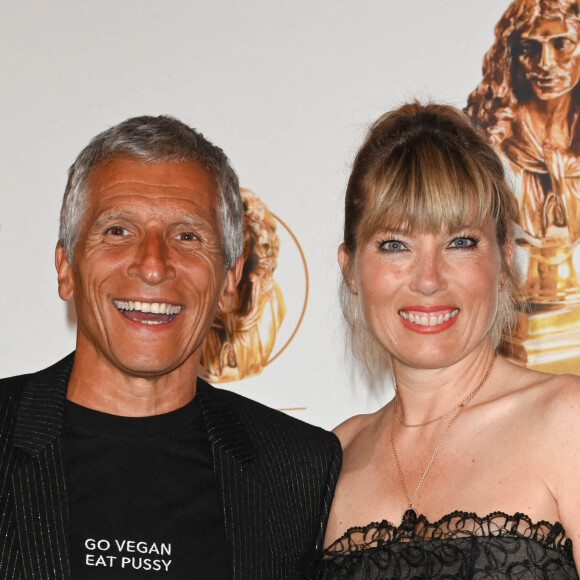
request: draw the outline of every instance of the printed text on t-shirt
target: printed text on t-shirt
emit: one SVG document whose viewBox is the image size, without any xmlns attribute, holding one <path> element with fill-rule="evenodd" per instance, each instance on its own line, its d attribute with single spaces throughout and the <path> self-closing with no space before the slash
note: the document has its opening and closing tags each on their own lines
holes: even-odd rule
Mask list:
<svg viewBox="0 0 580 580">
<path fill-rule="evenodd" d="M 85 555 L 85 565 L 90 566 L 139 570 L 146 571 L 168 571 L 171 564 L 171 543 L 138 541 L 134 540 L 119 540 L 95 539 L 87 538 L 84 544 L 87 551 Z"/>
</svg>

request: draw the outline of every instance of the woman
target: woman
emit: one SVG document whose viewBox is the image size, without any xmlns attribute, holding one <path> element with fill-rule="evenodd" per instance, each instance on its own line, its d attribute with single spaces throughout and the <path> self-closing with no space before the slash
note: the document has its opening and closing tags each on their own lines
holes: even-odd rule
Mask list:
<svg viewBox="0 0 580 580">
<path fill-rule="evenodd" d="M 462 113 L 450 107 L 414 103 L 382 116 L 372 127 L 355 161 L 346 195 L 345 236 L 338 255 L 344 279 L 343 308 L 352 330 L 353 345 L 372 368 L 390 365 L 396 385 L 394 400 L 375 413 L 351 418 L 336 429 L 345 456 L 330 515 L 319 578 L 385 579 L 389 578 L 578 578 L 572 553 L 580 563 L 580 379 L 574 376 L 555 376 L 515 366 L 495 351 L 512 324 L 519 289 L 509 230 L 518 213 L 496 153 Z"/>
</svg>

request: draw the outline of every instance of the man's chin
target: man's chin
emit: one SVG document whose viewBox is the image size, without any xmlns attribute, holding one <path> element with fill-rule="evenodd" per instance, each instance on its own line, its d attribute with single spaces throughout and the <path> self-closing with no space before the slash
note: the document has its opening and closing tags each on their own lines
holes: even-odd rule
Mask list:
<svg viewBox="0 0 580 580">
<path fill-rule="evenodd" d="M 169 375 L 183 364 L 183 361 L 179 360 L 157 357 L 149 355 L 145 357 L 141 356 L 137 358 L 129 356 L 125 357 L 115 357 L 113 364 L 121 371 L 128 376 L 136 378 L 153 379 Z"/>
<path fill-rule="evenodd" d="M 547 101 L 559 98 L 572 91 L 572 89 L 568 87 L 560 87 L 556 86 L 548 87 L 541 87 L 534 85 L 533 89 L 536 96 L 541 100 Z"/>
</svg>

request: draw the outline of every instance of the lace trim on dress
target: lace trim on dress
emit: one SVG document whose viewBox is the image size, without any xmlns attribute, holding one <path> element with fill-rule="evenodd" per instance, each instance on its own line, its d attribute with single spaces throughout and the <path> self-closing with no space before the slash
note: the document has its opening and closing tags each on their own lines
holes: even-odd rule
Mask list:
<svg viewBox="0 0 580 580">
<path fill-rule="evenodd" d="M 325 551 L 325 557 L 334 557 L 373 548 L 378 548 L 393 542 L 407 542 L 462 538 L 474 536 L 519 537 L 537 541 L 545 547 L 572 554 L 572 540 L 566 537 L 564 527 L 558 522 L 553 524 L 546 521 L 533 523 L 529 517 L 522 513 L 508 515 L 498 511 L 481 518 L 473 513 L 455 511 L 430 524 L 424 515 L 419 515 L 414 522 L 404 522 L 399 526 L 394 526 L 385 520 L 381 522 L 375 522 L 363 527 L 351 527 L 345 534 L 330 545 Z"/>
</svg>

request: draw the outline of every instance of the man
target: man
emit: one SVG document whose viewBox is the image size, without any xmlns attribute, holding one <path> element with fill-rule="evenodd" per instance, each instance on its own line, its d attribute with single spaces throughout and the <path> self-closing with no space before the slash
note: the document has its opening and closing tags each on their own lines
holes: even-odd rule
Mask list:
<svg viewBox="0 0 580 580">
<path fill-rule="evenodd" d="M 237 178 L 224 153 L 188 126 L 170 117 L 139 117 L 128 120 L 94 138 L 71 167 L 62 207 L 59 241 L 55 250 L 60 297 L 74 302 L 78 320 L 76 352 L 42 372 L 0 380 L 0 577 L 49 579 L 200 578 L 289 579 L 306 577 L 319 552 L 340 461 L 340 448 L 334 436 L 230 392 L 213 388 L 197 377 L 202 342 L 217 312 L 231 310 L 242 269 L 242 209 Z"/>
</svg>

